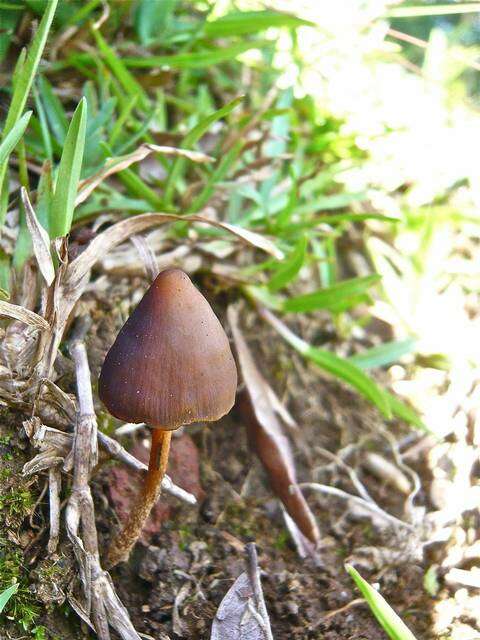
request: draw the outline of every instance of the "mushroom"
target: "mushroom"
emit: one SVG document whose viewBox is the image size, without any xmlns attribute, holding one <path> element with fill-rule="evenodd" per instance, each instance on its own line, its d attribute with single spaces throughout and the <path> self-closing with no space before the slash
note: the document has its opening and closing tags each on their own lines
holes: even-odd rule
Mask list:
<svg viewBox="0 0 480 640">
<path fill-rule="evenodd" d="M 159 274 L 121 330 L 106 356 L 99 379 L 99 396 L 111 414 L 125 422 L 145 423 L 152 428 L 152 441 L 148 469 L 143 486 L 123 529 L 113 542 L 108 552 L 107 563 L 111 567 L 127 559 L 159 494 L 161 482 L 166 470 L 172 430 L 194 422 L 215 421 L 230 411 L 234 403 L 237 383 L 237 372 L 227 336 L 209 304 L 184 272 L 176 268 L 169 268 Z"/>
</svg>

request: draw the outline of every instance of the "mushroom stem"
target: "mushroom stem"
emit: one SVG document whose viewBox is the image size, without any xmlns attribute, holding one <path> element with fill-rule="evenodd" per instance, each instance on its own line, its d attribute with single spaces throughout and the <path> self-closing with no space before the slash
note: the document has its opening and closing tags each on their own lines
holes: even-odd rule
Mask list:
<svg viewBox="0 0 480 640">
<path fill-rule="evenodd" d="M 143 486 L 126 523 L 122 531 L 113 541 L 108 551 L 106 565 L 110 568 L 122 561 L 126 561 L 132 548 L 138 539 L 153 506 L 159 497 L 161 489 L 161 482 L 165 474 L 167 466 L 172 432 L 156 428 L 152 432 L 152 441 L 148 469 Z"/>
</svg>

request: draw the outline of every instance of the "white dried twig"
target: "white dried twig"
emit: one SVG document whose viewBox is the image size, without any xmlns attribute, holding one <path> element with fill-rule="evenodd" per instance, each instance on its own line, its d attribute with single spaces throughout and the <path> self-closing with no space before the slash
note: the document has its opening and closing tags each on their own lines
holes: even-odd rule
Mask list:
<svg viewBox="0 0 480 640">
<path fill-rule="evenodd" d="M 274 640 L 270 625 L 270 621 L 264 597 L 260 579 L 260 570 L 258 564 L 258 558 L 255 543 L 248 543 L 245 547 L 246 557 L 247 572 L 252 586 L 255 603 L 255 610 L 260 616 L 263 623 L 261 625 L 267 640 Z"/>
<path fill-rule="evenodd" d="M 68 501 L 66 514 L 67 532 L 72 543 L 79 567 L 83 591 L 84 603 L 77 603 L 76 611 L 84 610 L 82 617 L 93 625 L 100 640 L 110 640 L 109 625 L 113 627 L 124 640 L 141 640 L 131 622 L 127 611 L 116 594 L 110 576 L 101 567 L 99 554 L 93 501 L 89 485 L 90 473 L 97 460 L 97 427 L 93 404 L 89 367 L 85 345 L 82 340 L 85 327 L 79 324 L 79 334 L 71 343 L 70 350 L 75 366 L 77 381 L 78 413 L 73 452 L 74 463 L 72 492 Z"/>
<path fill-rule="evenodd" d="M 48 322 L 43 318 L 34 312 L 21 306 L 17 305 L 1 300 L 0 303 L 0 316 L 5 316 L 22 322 L 25 324 L 40 330 L 47 331 L 50 329 Z"/>
<path fill-rule="evenodd" d="M 389 524 L 402 527 L 412 531 L 416 528 L 414 526 L 399 519 L 380 508 L 376 503 L 369 502 L 357 496 L 352 495 L 337 488 L 317 483 L 302 483 L 297 486 L 304 489 L 310 489 L 325 494 L 345 499 L 362 507 L 374 513 L 390 523 Z"/>
<path fill-rule="evenodd" d="M 49 486 L 49 508 L 50 530 L 48 545 L 48 553 L 51 554 L 55 552 L 58 545 L 60 525 L 60 502 L 61 480 L 61 473 L 58 466 L 50 467 L 48 480 Z"/>
</svg>

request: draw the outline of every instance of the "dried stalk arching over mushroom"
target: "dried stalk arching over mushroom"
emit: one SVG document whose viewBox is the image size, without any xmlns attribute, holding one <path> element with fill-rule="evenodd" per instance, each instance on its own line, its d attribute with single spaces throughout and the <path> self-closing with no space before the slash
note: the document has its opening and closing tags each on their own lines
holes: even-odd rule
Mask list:
<svg viewBox="0 0 480 640">
<path fill-rule="evenodd" d="M 152 428 L 152 442 L 148 470 L 143 486 L 123 530 L 113 541 L 108 553 L 107 562 L 110 567 L 127 558 L 158 496 L 161 482 L 166 470 L 172 430 L 194 422 L 215 421 L 227 413 L 234 404 L 237 381 L 236 367 L 227 336 L 209 304 L 181 269 L 167 269 L 159 274 L 121 330 L 106 357 L 99 380 L 99 396 L 110 412 L 119 419 L 132 423 L 144 422 Z"/>
</svg>

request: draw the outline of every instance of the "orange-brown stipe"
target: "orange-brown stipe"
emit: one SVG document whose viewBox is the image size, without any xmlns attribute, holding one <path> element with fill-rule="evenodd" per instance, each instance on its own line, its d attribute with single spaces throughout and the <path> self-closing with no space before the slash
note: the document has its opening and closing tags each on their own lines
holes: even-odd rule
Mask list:
<svg viewBox="0 0 480 640">
<path fill-rule="evenodd" d="M 110 567 L 127 558 L 158 495 L 161 482 L 166 469 L 171 431 L 192 422 L 215 421 L 227 413 L 233 405 L 237 383 L 237 373 L 227 336 L 207 301 L 182 270 L 171 268 L 160 273 L 119 333 L 105 360 L 99 379 L 99 396 L 110 412 L 116 417 L 128 422 L 144 422 L 155 429 L 152 435 L 152 449 L 145 484 L 124 529 L 113 543 L 108 554 L 108 562 Z"/>
</svg>

